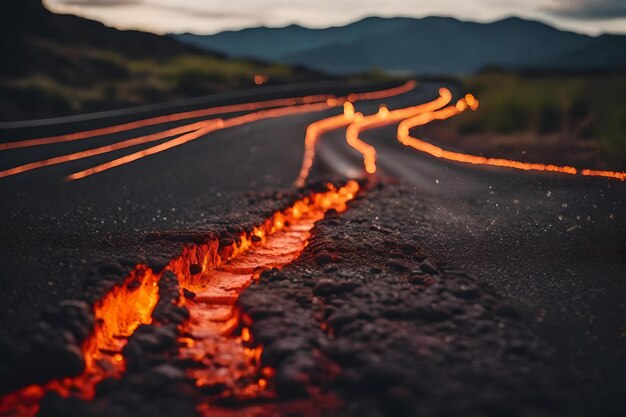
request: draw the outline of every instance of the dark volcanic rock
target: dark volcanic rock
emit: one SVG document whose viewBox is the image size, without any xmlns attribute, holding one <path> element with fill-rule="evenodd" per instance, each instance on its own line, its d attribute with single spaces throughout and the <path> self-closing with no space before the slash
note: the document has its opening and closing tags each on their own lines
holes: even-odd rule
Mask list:
<svg viewBox="0 0 626 417">
<path fill-rule="evenodd" d="M 299 260 L 279 272 L 267 271 L 262 274 L 260 283 L 247 289 L 240 298 L 241 308 L 253 318 L 252 329 L 256 339 L 264 345 L 263 364 L 278 368 L 274 382 L 279 396 L 286 398 L 312 392 L 311 387 L 340 394 L 345 405 L 339 416 L 532 416 L 580 416 L 601 414 L 614 416 L 624 403 L 623 397 L 617 393 L 619 384 L 611 385 L 603 397 L 610 401 L 600 404 L 590 399 L 586 380 L 576 369 L 576 361 L 566 362 L 537 330 L 534 321 L 517 305 L 482 286 L 462 271 L 453 269 L 429 255 L 419 244 L 417 220 L 406 216 L 411 203 L 394 187 L 383 187 L 369 192 L 339 217 L 323 220 L 316 225 L 312 239 Z M 341 268 L 327 268 L 332 258 L 330 251 L 341 255 Z M 301 290 L 310 287 L 308 303 Z M 363 227 L 377 218 L 375 227 Z"/>
<path fill-rule="evenodd" d="M 202 271 L 202 266 L 198 264 L 193 264 L 191 265 L 190 266 L 190 274 L 192 275 L 196 275 L 201 273 Z"/>
<path fill-rule="evenodd" d="M 334 258 L 333 257 L 329 252 L 325 251 L 322 251 L 315 255 L 314 260 L 317 265 L 325 265 L 334 262 Z"/>
</svg>

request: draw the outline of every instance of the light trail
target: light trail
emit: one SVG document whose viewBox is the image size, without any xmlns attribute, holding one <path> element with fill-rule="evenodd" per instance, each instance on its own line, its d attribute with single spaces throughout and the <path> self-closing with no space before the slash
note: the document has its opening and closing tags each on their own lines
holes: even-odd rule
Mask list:
<svg viewBox="0 0 626 417">
<path fill-rule="evenodd" d="M 320 137 L 327 132 L 349 125 L 355 118 L 362 117 L 361 113 L 355 113 L 354 107 L 350 101 L 344 104 L 344 112 L 340 115 L 334 116 L 317 121 L 309 125 L 306 130 L 305 139 L 305 151 L 299 175 L 294 184 L 295 186 L 300 187 L 304 186 L 314 162 L 317 143 Z"/>
<path fill-rule="evenodd" d="M 194 123 L 139 137 L 126 140 L 112 144 L 38 161 L 25 164 L 2 171 L 0 171 L 0 179 L 36 169 L 68 162 L 130 147 L 148 143 L 160 140 L 201 129 L 210 127 L 221 121 L 213 119 Z M 401 86 L 367 93 L 351 94 L 345 97 L 336 98 L 333 96 L 308 96 L 301 99 L 309 104 L 315 104 L 323 97 L 331 97 L 324 100 L 328 107 L 333 107 L 349 101 L 367 100 L 385 98 L 404 93 L 409 91 L 417 86 L 414 81 L 409 81 Z M 271 103 L 285 102 L 289 105 L 284 107 L 294 106 L 298 99 L 285 99 L 289 101 L 281 100 L 275 100 Z M 262 103 L 270 103 L 268 102 L 249 103 L 249 107 Z"/>
<path fill-rule="evenodd" d="M 307 104 L 326 101 L 334 96 L 329 95 L 323 96 L 308 96 L 297 98 L 289 98 L 255 102 L 233 105 L 222 106 L 155 117 L 106 127 L 57 136 L 9 142 L 0 144 L 0 151 L 13 149 L 75 141 L 132 130 L 149 126 L 189 119 L 231 113 L 257 110 L 274 107 L 280 107 L 296 105 L 300 103 Z"/>
<path fill-rule="evenodd" d="M 310 104 L 266 110 L 251 113 L 226 120 L 220 120 L 215 124 L 195 131 L 155 146 L 127 155 L 105 163 L 70 175 L 65 179 L 70 180 L 81 179 L 137 160 L 152 155 L 156 154 L 199 138 L 209 133 L 265 119 L 281 117 L 289 115 L 327 110 L 331 105 L 337 105 L 334 103 L 318 103 L 316 104 Z"/>
<path fill-rule="evenodd" d="M 2 171 L 0 171 L 0 179 L 32 170 L 85 158 L 110 152 L 156 141 L 212 126 L 221 122 L 221 119 L 212 119 L 214 120 L 205 121 L 179 127 L 148 135 L 119 142 L 112 144 L 47 159 L 26 164 Z"/>
<path fill-rule="evenodd" d="M 614 171 L 598 170 L 584 169 L 580 171 L 582 176 L 590 176 L 605 177 L 619 180 L 626 181 L 626 172 L 618 172 Z"/>
<path fill-rule="evenodd" d="M 473 110 L 478 109 L 479 103 L 473 96 L 468 95 L 463 99 L 459 100 L 455 106 L 449 106 L 441 110 L 422 114 L 403 121 L 399 124 L 397 132 L 397 139 L 403 144 L 435 157 L 463 163 L 511 168 L 528 171 L 544 171 L 575 175 L 580 171 L 576 168 L 569 166 L 561 166 L 553 164 L 531 163 L 501 158 L 491 158 L 446 150 L 423 140 L 410 136 L 410 129 L 416 127 L 425 125 L 435 120 L 444 120 L 464 112 L 469 108 Z M 600 171 L 584 169 L 579 172 L 584 176 L 596 176 L 622 180 L 626 180 L 626 172 Z"/>
<path fill-rule="evenodd" d="M 0 143 L 0 151 L 80 140 L 127 131 L 149 126 L 171 122 L 215 115 L 239 112 L 260 110 L 275 107 L 283 107 L 301 104 L 311 104 L 324 102 L 330 99 L 338 99 L 333 95 L 310 95 L 308 96 L 261 101 L 239 104 L 221 106 L 154 117 L 106 127 L 62 135 L 18 141 Z M 409 81 L 398 87 L 366 93 L 350 94 L 345 99 L 349 101 L 381 99 L 407 92 L 416 87 L 416 81 Z"/>
<path fill-rule="evenodd" d="M 346 139 L 347 143 L 363 155 L 365 169 L 367 173 L 372 174 L 376 172 L 376 151 L 374 147 L 366 143 L 359 137 L 360 133 L 366 130 L 372 129 L 399 122 L 408 118 L 424 113 L 434 111 L 448 104 L 452 98 L 451 92 L 445 88 L 439 89 L 439 97 L 432 101 L 419 105 L 391 111 L 382 105 L 377 113 L 369 116 L 358 118 L 350 124 L 346 132 Z"/>
</svg>

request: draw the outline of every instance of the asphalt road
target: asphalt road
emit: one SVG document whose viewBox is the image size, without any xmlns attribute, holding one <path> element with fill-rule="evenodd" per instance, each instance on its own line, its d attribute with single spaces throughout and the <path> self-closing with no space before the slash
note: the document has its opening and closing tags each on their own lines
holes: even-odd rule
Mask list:
<svg viewBox="0 0 626 417">
<path fill-rule="evenodd" d="M 614 181 L 461 165 L 422 155 L 395 142 L 395 126 L 368 131 L 362 137 L 379 151 L 379 179 L 411 185 L 413 191 L 405 197 L 415 203 L 415 210 L 404 215 L 416 217 L 423 246 L 450 265 L 464 269 L 500 293 L 528 305 L 547 335 L 583 352 L 590 346 L 622 355 L 624 350 L 626 283 L 626 184 Z M 243 203 L 254 193 L 290 189 L 299 172 L 306 126 L 311 122 L 338 113 L 337 109 L 261 121 L 213 133 L 191 143 L 79 181 L 63 182 L 66 175 L 125 154 L 116 152 L 34 171 L 0 180 L 0 287 L 0 333 L 12 334 L 29 325 L 43 307 L 68 299 L 85 297 L 79 278 L 105 257 L 142 255 L 128 253 L 140 247 L 147 232 L 226 223 L 234 218 Z M 331 175 L 361 175 L 361 159 L 343 140 L 343 131 L 326 134 L 320 144 L 314 174 L 319 177 Z M 7 151 L 0 154 L 0 169 L 124 139 L 164 128 L 157 127 L 70 143 Z M 416 104 L 434 98 L 439 85 L 427 84 L 408 94 L 385 101 L 392 109 Z M 36 137 L 46 130 L 44 125 L 3 130 L 3 140 Z M 90 120 L 50 127 L 51 135 L 85 126 L 94 127 L 106 121 Z M 357 111 L 375 112 L 380 102 L 357 103 Z M 277 97 L 276 93 L 262 93 L 236 98 L 240 101 Z M 339 94 L 347 88 L 332 87 Z M 124 121 L 138 116 L 125 114 Z"/>
<path fill-rule="evenodd" d="M 574 347 L 586 342 L 621 354 L 625 352 L 626 307 L 626 184 L 619 181 L 462 164 L 435 158 L 404 146 L 395 139 L 396 125 L 364 132 L 361 137 L 378 150 L 378 176 L 412 186 L 416 213 L 407 213 L 423 223 L 422 243 L 443 260 L 470 273 L 502 294 L 522 302 L 531 307 L 548 334 Z M 333 132 L 320 145 L 319 156 L 325 166 L 350 176 L 357 173 L 361 165 L 361 156 L 344 143 L 343 132 Z M 413 94 L 408 94 L 389 103 L 390 109 L 412 105 L 436 97 L 436 85 L 426 85 Z M 372 106 L 356 107 L 363 112 L 376 111 Z M 436 138 L 425 138 L 436 144 Z"/>
</svg>

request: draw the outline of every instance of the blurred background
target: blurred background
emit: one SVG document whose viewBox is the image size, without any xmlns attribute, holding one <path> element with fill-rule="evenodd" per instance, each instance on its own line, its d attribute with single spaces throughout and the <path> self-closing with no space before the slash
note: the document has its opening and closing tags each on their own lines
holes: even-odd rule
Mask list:
<svg viewBox="0 0 626 417">
<path fill-rule="evenodd" d="M 477 95 L 482 102 L 479 112 L 469 112 L 445 123 L 433 123 L 421 133 L 472 153 L 526 160 L 624 170 L 626 164 L 626 2 L 620 0 L 566 0 L 503 1 L 487 0 L 419 2 L 405 0 L 375 1 L 280 1 L 234 0 L 226 3 L 203 0 L 47 0 L 6 0 L 1 3 L 0 122 L 51 117 L 113 109 L 269 85 L 349 79 L 377 82 L 410 78 L 437 81 Z"/>
</svg>

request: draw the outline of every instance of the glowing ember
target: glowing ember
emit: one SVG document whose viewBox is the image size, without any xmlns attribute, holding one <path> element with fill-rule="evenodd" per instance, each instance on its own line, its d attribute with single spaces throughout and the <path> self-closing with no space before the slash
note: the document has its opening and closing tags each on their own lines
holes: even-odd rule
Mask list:
<svg viewBox="0 0 626 417">
<path fill-rule="evenodd" d="M 267 82 L 268 78 L 266 75 L 258 74 L 254 76 L 254 83 L 257 85 L 261 85 Z"/>
<path fill-rule="evenodd" d="M 342 212 L 346 210 L 346 203 L 355 196 L 359 188 L 356 182 L 350 181 L 346 186 L 338 189 L 329 184 L 328 191 L 303 198 L 284 211 L 279 212 L 249 233 L 241 234 L 237 242 L 226 248 L 220 248 L 217 242 L 187 248 L 182 256 L 170 264 L 170 268 L 177 274 L 182 288 L 196 294 L 193 298 L 184 300 L 184 305 L 190 310 L 190 319 L 182 327 L 180 357 L 197 362 L 203 366 L 189 368 L 187 374 L 194 379 L 201 392 L 206 392 L 209 399 L 222 396 L 254 397 L 267 388 L 274 371 L 268 368 L 260 369 L 261 346 L 254 343 L 254 338 L 249 328 L 250 322 L 240 316 L 234 305 L 239 295 L 265 268 L 279 268 L 296 259 L 305 247 L 315 222 L 323 218 L 326 211 L 332 209 Z M 201 266 L 202 272 L 193 276 L 190 271 L 193 264 Z M 210 414 L 211 407 L 205 404 L 200 408 L 204 416 Z M 240 337 L 231 337 L 233 331 L 241 326 Z"/>
<path fill-rule="evenodd" d="M 240 317 L 234 306 L 240 292 L 254 279 L 257 271 L 264 268 L 281 267 L 296 258 L 305 246 L 314 223 L 322 218 L 327 210 L 345 211 L 347 202 L 354 198 L 359 189 L 357 182 L 351 181 L 344 187 L 337 189 L 329 183 L 327 191 L 313 194 L 296 202 L 286 210 L 277 213 L 249 233 L 243 233 L 229 247 L 221 247 L 217 239 L 206 244 L 185 246 L 181 256 L 172 260 L 166 268 L 175 272 L 179 278 L 181 288 L 197 293 L 193 300 L 180 299 L 190 311 L 190 318 L 182 327 L 180 357 L 202 363 L 206 367 L 190 369 L 188 373 L 200 388 L 224 383 L 230 395 L 253 396 L 267 388 L 273 373 L 272 369 L 259 369 L 262 346 L 254 346 L 254 339 L 247 322 L 239 337 L 230 337 L 231 333 L 240 325 Z M 90 401 L 94 396 L 96 384 L 108 377 L 120 378 L 126 369 L 122 351 L 129 338 L 140 324 L 150 324 L 152 313 L 159 299 L 158 284 L 162 272 L 157 275 L 144 265 L 138 265 L 122 284 L 113 288 L 94 306 L 95 328 L 82 347 L 85 369 L 79 376 L 58 379 L 43 385 L 31 385 L 0 399 L 0 414 L 10 416 L 33 416 L 38 412 L 40 401 L 46 392 L 53 391 L 66 398 L 71 396 Z M 191 275 L 192 265 L 200 266 L 200 273 Z M 208 410 L 208 405 L 203 403 L 202 410 Z"/>
<path fill-rule="evenodd" d="M 84 343 L 82 349 L 85 366 L 84 371 L 78 376 L 54 380 L 44 385 L 32 385 L 0 399 L 0 414 L 15 416 L 33 416 L 39 411 L 39 402 L 46 392 L 53 391 L 64 397 L 74 396 L 87 400 L 93 398 L 96 384 L 106 378 L 121 376 L 125 370 L 125 363 L 121 352 L 127 341 L 140 324 L 150 324 L 152 312 L 158 301 L 158 277 L 148 268 L 139 265 L 122 284 L 111 289 L 94 307 L 94 315 L 97 323 L 91 335 Z"/>
</svg>

